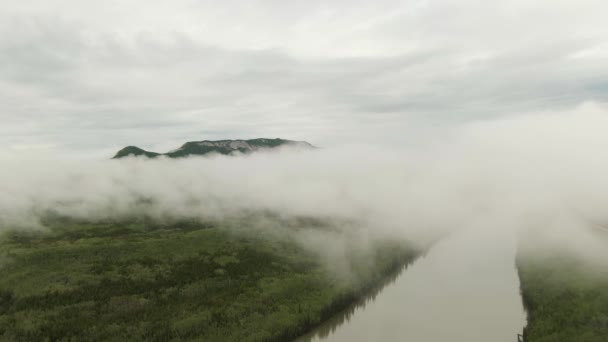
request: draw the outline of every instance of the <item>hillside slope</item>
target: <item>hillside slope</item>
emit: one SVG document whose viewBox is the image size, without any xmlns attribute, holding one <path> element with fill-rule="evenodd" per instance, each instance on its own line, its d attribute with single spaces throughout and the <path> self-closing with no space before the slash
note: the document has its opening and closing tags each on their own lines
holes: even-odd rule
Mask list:
<svg viewBox="0 0 608 342">
<path fill-rule="evenodd" d="M 276 139 L 258 138 L 259 139 L 239 140 L 223 140 L 211 141 L 209 140 L 188 142 L 176 149 L 163 154 L 144 150 L 135 146 L 129 146 L 122 149 L 116 153 L 113 159 L 117 159 L 132 156 L 144 156 L 151 158 L 162 156 L 173 158 L 185 157 L 193 155 L 204 155 L 212 153 L 227 155 L 242 153 L 249 153 L 281 147 L 292 147 L 306 149 L 311 149 L 315 147 L 306 141 L 295 141 L 277 138 Z"/>
</svg>

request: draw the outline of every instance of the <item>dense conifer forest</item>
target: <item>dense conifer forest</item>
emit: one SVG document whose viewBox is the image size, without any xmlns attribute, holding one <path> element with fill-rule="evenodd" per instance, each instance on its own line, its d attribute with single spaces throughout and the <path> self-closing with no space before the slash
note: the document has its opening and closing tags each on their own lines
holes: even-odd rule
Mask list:
<svg viewBox="0 0 608 342">
<path fill-rule="evenodd" d="M 203 341 L 287 341 L 301 335 L 363 296 L 389 275 L 397 272 L 417 255 L 418 251 L 405 242 L 380 239 L 367 244 L 350 243 L 346 236 L 339 250 L 343 257 L 338 265 L 294 239 L 293 230 L 311 229 L 331 232 L 331 227 L 307 223 L 290 224 L 283 229 L 292 233 L 284 234 L 279 230 L 249 229 L 247 219 L 228 221 L 156 223 L 148 221 L 118 222 L 79 222 L 71 220 L 51 222 L 50 227 L 40 231 L 6 233 L 2 236 L 0 262 L 0 339 L 10 341 L 81 341 L 90 340 L 123 341 L 129 340 L 162 341 L 196 340 Z M 341 236 L 341 232 L 333 231 L 333 236 Z"/>
<path fill-rule="evenodd" d="M 586 256 L 575 253 L 566 245 L 539 246 L 531 242 L 522 241 L 517 262 L 520 276 L 522 296 L 528 315 L 528 324 L 525 330 L 526 342 L 563 342 L 567 341 L 588 342 L 604 342 L 608 340 L 608 271 L 604 266 L 606 261 L 590 255 Z M 608 249 L 608 239 L 598 235 L 598 239 L 605 239 Z"/>
</svg>

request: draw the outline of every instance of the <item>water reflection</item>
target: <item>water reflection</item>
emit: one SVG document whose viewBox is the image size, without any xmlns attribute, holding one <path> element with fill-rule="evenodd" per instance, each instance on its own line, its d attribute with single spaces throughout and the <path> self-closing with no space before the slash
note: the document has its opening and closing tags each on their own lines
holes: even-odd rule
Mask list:
<svg viewBox="0 0 608 342">
<path fill-rule="evenodd" d="M 425 256 L 419 259 L 405 271 L 395 275 L 368 297 L 326 323 L 310 334 L 300 338 L 299 342 L 326 341 L 409 341 L 442 342 L 446 341 L 487 342 L 516 342 L 516 334 L 521 332 L 526 320 L 519 292 L 519 281 L 514 263 L 515 249 L 515 237 L 508 233 L 481 229 L 472 229 L 452 236 L 439 243 Z"/>
<path fill-rule="evenodd" d="M 366 296 L 350 306 L 338 315 L 336 315 L 319 327 L 311 333 L 304 336 L 296 341 L 301 342 L 311 341 L 315 338 L 319 338 L 323 339 L 335 332 L 335 330 L 346 322 L 348 322 L 355 313 L 360 310 L 364 310 L 367 304 L 375 301 L 377 296 L 388 286 L 396 282 L 409 265 L 404 265 L 404 266 L 396 272 L 389 276 Z"/>
</svg>

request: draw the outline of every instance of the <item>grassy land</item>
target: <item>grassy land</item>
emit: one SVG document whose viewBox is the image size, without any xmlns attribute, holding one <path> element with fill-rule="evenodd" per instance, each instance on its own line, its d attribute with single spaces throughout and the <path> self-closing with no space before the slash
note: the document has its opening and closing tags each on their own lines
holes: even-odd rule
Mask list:
<svg viewBox="0 0 608 342">
<path fill-rule="evenodd" d="M 207 341 L 278 341 L 289 340 L 307 331 L 357 299 L 392 272 L 414 258 L 417 252 L 400 242 L 378 241 L 364 248 L 347 242 L 343 254 L 349 273 L 334 274 L 320 256 L 305 248 L 288 234 L 279 234 L 257 229 L 248 229 L 243 220 L 229 223 L 205 223 L 155 224 L 143 222 L 125 223 L 111 223 L 55 222 L 47 232 L 4 234 L 0 245 L 0 340 L 17 341 L 79 341 L 92 340 L 125 341 L 131 340 L 164 341 L 194 340 Z"/>
<path fill-rule="evenodd" d="M 536 248 L 531 244 L 527 245 L 524 243 L 520 249 L 517 262 L 521 281 L 522 296 L 528 313 L 528 325 L 526 329 L 527 342 L 608 342 L 608 268 L 599 266 L 596 259 L 594 263 L 578 254 L 556 246 L 544 248 Z M 606 261 L 599 264 L 606 265 Z"/>
</svg>

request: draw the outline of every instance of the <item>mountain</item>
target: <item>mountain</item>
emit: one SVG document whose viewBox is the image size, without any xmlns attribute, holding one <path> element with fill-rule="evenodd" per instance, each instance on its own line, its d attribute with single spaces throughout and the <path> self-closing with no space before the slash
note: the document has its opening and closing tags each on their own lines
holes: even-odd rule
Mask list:
<svg viewBox="0 0 608 342">
<path fill-rule="evenodd" d="M 127 146 L 117 152 L 113 159 L 124 158 L 122 157 L 132 156 L 136 156 L 145 155 L 146 157 L 153 158 L 161 155 L 161 154 L 153 152 L 146 151 L 142 149 L 135 146 Z"/>
<path fill-rule="evenodd" d="M 204 155 L 210 153 L 216 153 L 226 155 L 238 153 L 249 153 L 281 147 L 293 147 L 307 149 L 312 149 L 316 147 L 305 141 L 295 141 L 276 138 L 276 139 L 257 138 L 259 139 L 241 140 L 222 140 L 212 141 L 208 140 L 187 142 L 177 149 L 171 151 L 163 154 L 144 150 L 135 146 L 129 146 L 124 148 L 117 152 L 113 159 L 117 159 L 129 156 L 144 156 L 151 158 L 162 156 L 173 158 L 185 157 L 193 155 Z"/>
</svg>

